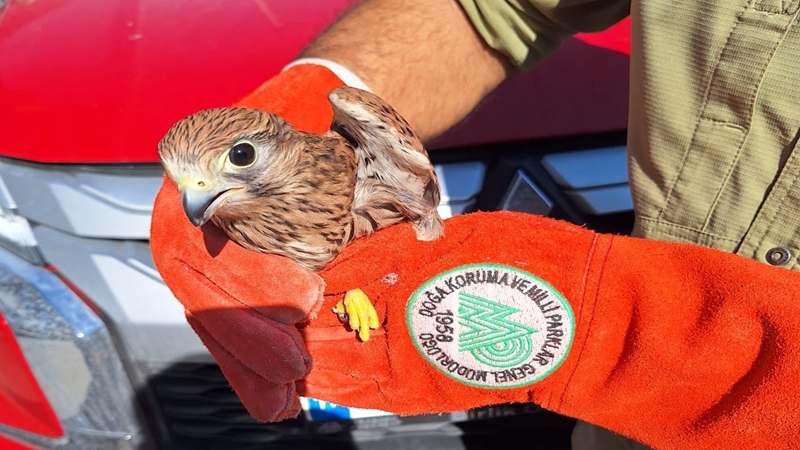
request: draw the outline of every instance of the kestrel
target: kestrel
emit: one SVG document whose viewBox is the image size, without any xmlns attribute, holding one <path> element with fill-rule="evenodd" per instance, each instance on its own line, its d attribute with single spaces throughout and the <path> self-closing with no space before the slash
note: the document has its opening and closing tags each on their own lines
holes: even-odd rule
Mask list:
<svg viewBox="0 0 800 450">
<path fill-rule="evenodd" d="M 333 108 L 334 116 L 330 131 L 321 135 L 306 133 L 293 128 L 279 116 L 255 109 L 241 108 L 218 108 L 201 111 L 177 122 L 159 142 L 158 151 L 168 177 L 176 183 L 182 195 L 183 208 L 190 221 L 198 227 L 209 221 L 224 231 L 231 240 L 250 250 L 286 256 L 312 270 L 319 270 L 336 257 L 350 241 L 391 225 L 407 221 L 413 223 L 418 240 L 433 241 L 443 234 L 443 222 L 436 210 L 441 197 L 436 174 L 422 143 L 406 121 L 388 104 L 371 92 L 342 86 L 330 92 L 328 98 Z M 334 309 L 341 319 L 347 321 L 363 341 L 369 340 L 369 330 L 379 326 L 375 309 L 360 289 L 353 289 Z"/>
</svg>

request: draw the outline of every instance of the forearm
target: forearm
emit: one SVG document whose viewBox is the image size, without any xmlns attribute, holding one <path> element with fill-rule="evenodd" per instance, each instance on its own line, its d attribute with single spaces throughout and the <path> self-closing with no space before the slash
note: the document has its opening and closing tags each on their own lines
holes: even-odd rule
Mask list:
<svg viewBox="0 0 800 450">
<path fill-rule="evenodd" d="M 447 130 L 466 116 L 482 99 L 505 79 L 511 69 L 505 57 L 487 47 L 455 0 L 366 0 L 333 25 L 301 53 L 300 57 L 312 57 L 329 59 L 343 65 L 356 74 L 377 94 L 394 106 L 410 123 L 425 142 Z"/>
</svg>

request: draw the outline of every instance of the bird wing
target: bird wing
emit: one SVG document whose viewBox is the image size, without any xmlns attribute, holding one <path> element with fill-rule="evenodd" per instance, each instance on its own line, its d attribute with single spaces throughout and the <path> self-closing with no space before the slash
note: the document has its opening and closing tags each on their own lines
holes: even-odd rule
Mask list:
<svg viewBox="0 0 800 450">
<path fill-rule="evenodd" d="M 436 210 L 440 200 L 439 184 L 433 166 L 421 141 L 408 124 L 389 104 L 370 92 L 350 87 L 341 87 L 330 91 L 329 100 L 335 110 L 331 130 L 346 139 L 355 150 L 358 164 L 356 189 L 353 210 L 356 223 L 356 237 L 402 221 L 411 221 L 415 226 L 418 238 L 422 240 L 434 240 L 442 234 L 443 224 Z"/>
</svg>

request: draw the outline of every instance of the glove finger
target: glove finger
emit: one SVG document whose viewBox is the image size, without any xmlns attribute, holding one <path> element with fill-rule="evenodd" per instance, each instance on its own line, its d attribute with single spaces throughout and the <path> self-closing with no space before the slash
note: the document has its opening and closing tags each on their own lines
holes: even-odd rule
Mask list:
<svg viewBox="0 0 800 450">
<path fill-rule="evenodd" d="M 260 376 L 274 383 L 289 383 L 304 377 L 311 371 L 312 361 L 306 349 L 304 341 L 298 330 L 292 325 L 287 325 L 267 320 L 247 309 L 224 308 L 224 301 L 219 299 L 210 299 L 219 309 L 186 311 L 187 317 L 192 318 L 192 323 L 200 323 L 206 333 L 236 359 Z"/>
<path fill-rule="evenodd" d="M 209 350 L 219 365 L 222 372 L 249 413 L 259 421 L 268 422 L 275 422 L 289 418 L 296 417 L 300 410 L 299 400 L 294 382 L 282 383 L 273 383 L 260 376 L 239 361 L 212 337 L 199 321 L 187 314 L 187 320 Z"/>
<path fill-rule="evenodd" d="M 296 129 L 311 133 L 324 133 L 329 129 L 333 115 L 333 110 L 328 100 L 328 94 L 333 88 L 345 85 L 338 77 L 329 70 L 313 64 L 303 64 L 289 68 L 263 84 L 254 91 L 233 106 L 261 109 L 281 116 Z"/>
<path fill-rule="evenodd" d="M 251 307 L 265 316 L 282 323 L 299 323 L 315 316 L 321 306 L 324 283 L 320 277 L 285 257 L 263 254 L 247 250 L 228 240 L 222 231 L 212 225 L 207 225 L 201 230 L 191 225 L 182 210 L 179 192 L 171 181 L 165 178 L 155 202 L 151 232 L 151 247 L 156 265 L 165 282 L 188 309 L 194 309 L 193 302 L 205 295 L 205 290 L 198 288 L 197 279 L 205 279 L 204 284 L 224 293 L 242 305 Z"/>
<path fill-rule="evenodd" d="M 310 351 L 314 356 L 314 371 L 297 385 L 301 395 L 317 398 L 352 407 L 388 408 L 387 398 L 383 396 L 380 386 L 385 386 L 391 382 L 390 363 L 386 333 L 373 334 L 368 342 L 357 341 L 352 333 L 338 333 L 332 327 L 324 328 L 313 327 L 303 330 Z"/>
</svg>

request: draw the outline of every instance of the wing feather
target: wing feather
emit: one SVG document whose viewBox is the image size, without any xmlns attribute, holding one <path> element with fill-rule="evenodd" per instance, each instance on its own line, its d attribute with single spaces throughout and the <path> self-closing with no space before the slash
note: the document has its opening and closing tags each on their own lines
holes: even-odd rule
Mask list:
<svg viewBox="0 0 800 450">
<path fill-rule="evenodd" d="M 335 111 L 331 130 L 346 139 L 354 148 L 358 163 L 356 191 L 354 202 L 354 217 L 356 221 L 356 237 L 374 232 L 381 228 L 403 221 L 413 221 L 419 240 L 432 240 L 437 238 L 443 233 L 443 224 L 437 210 L 440 200 L 439 184 L 434 168 L 421 141 L 405 119 L 379 97 L 369 92 L 349 87 L 343 87 L 332 90 L 328 98 Z"/>
</svg>

